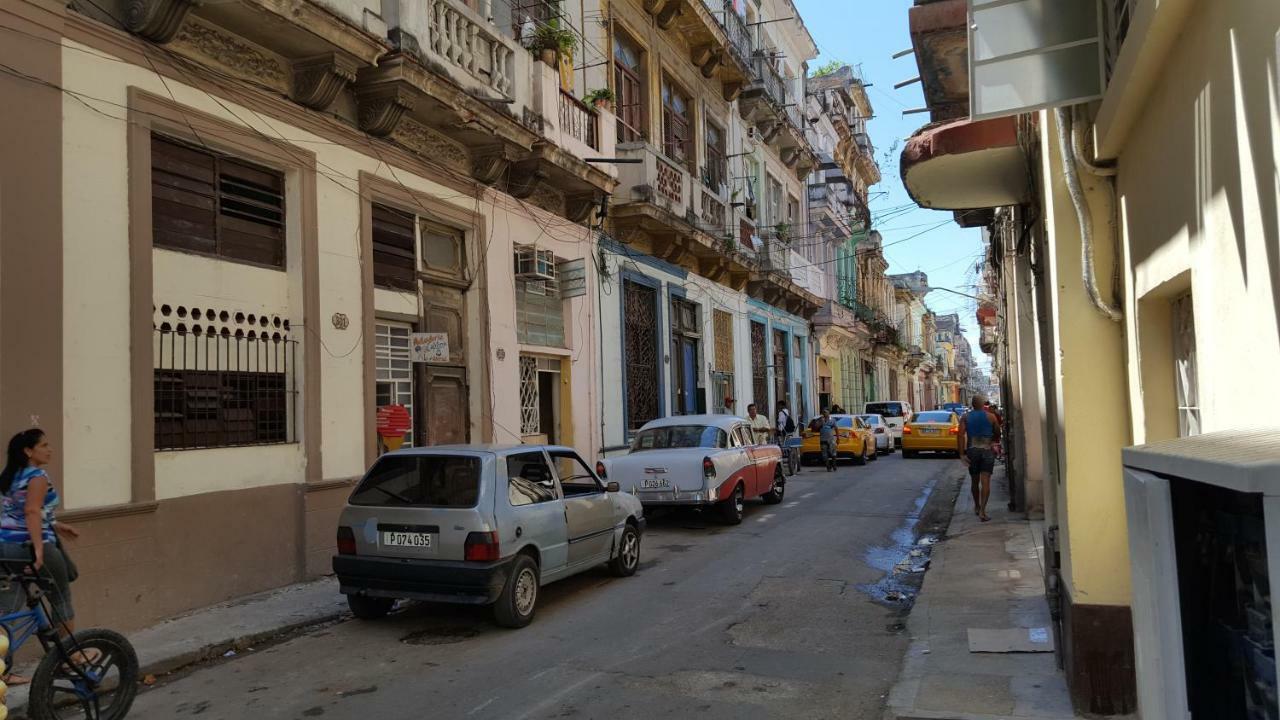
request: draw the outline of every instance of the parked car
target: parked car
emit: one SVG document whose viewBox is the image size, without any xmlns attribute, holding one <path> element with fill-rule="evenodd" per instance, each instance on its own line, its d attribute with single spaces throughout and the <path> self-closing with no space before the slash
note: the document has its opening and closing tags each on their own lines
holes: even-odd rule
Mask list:
<svg viewBox="0 0 1280 720">
<path fill-rule="evenodd" d="M 882 416 L 886 422 L 889 432 L 897 446 L 902 447 L 902 429 L 906 420 L 912 416 L 913 409 L 910 403 L 903 401 L 890 400 L 884 401 L 869 402 L 864 405 L 863 414 L 874 414 Z"/>
<path fill-rule="evenodd" d="M 829 416 L 836 422 L 837 428 L 836 447 L 837 461 L 847 459 L 858 465 L 863 465 L 869 460 L 878 459 L 875 439 L 871 428 L 857 416 L 842 414 Z M 820 432 L 805 428 L 801 451 L 801 459 L 803 464 L 823 462 L 820 439 Z"/>
<path fill-rule="evenodd" d="M 882 454 L 893 454 L 895 447 L 895 441 L 884 418 L 876 413 L 857 416 L 869 426 L 874 437 L 876 450 Z"/>
<path fill-rule="evenodd" d="M 953 412 L 962 417 L 967 412 L 968 407 L 965 403 L 953 402 L 948 402 L 940 405 L 938 409 Z"/>
<path fill-rule="evenodd" d="M 333 569 L 355 617 L 375 620 L 390 611 L 398 598 L 492 606 L 496 622 L 506 627 L 523 627 L 533 619 L 540 586 L 606 563 L 615 575 L 628 576 L 636 573 L 645 522 L 640 502 L 611 483 L 605 484 L 570 447 L 522 445 L 512 447 L 462 445 L 406 449 L 382 455 L 356 486 L 340 516 Z"/>
<path fill-rule="evenodd" d="M 645 506 L 678 506 L 715 507 L 727 523 L 741 523 L 746 499 L 761 497 L 768 504 L 782 503 L 786 485 L 782 450 L 778 445 L 754 443 L 748 421 L 734 415 L 684 415 L 649 421 L 636 432 L 627 455 L 597 462 L 597 472 L 606 479 L 617 483 L 624 491 L 632 493 Z"/>
<path fill-rule="evenodd" d="M 903 432 L 902 450 L 904 458 L 912 458 L 925 451 L 943 453 L 958 457 L 959 416 L 951 411 L 937 410 L 917 413 L 904 425 Z"/>
</svg>

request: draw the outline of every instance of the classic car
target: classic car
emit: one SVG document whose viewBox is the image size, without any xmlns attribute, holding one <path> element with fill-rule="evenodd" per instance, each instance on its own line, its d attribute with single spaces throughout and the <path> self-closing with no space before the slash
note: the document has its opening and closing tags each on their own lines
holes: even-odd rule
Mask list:
<svg viewBox="0 0 1280 720">
<path fill-rule="evenodd" d="M 782 465 L 782 451 L 776 444 L 757 444 L 753 441 L 748 421 L 734 415 L 684 415 L 650 421 L 636 432 L 627 455 L 597 462 L 597 473 L 609 481 L 617 482 L 623 491 L 632 493 L 646 506 L 692 506 L 715 507 L 727 523 L 736 524 L 742 521 L 745 499 L 760 497 L 770 504 L 780 503 L 784 496 L 786 479 Z"/>
<path fill-rule="evenodd" d="M 958 457 L 959 416 L 952 411 L 937 410 L 917 413 L 903 426 L 902 448 L 903 458 L 912 458 L 918 456 L 920 452 L 929 451 L 942 453 Z"/>
<path fill-rule="evenodd" d="M 645 521 L 639 500 L 602 481 L 571 448 L 533 445 L 501 446 L 459 445 L 406 449 L 382 455 L 356 486 L 340 516 L 333 569 L 355 617 L 374 620 L 388 613 L 399 598 L 490 606 L 499 625 L 521 628 L 532 620 L 540 587 L 605 563 L 615 575 L 628 576 L 636 573 Z"/>
<path fill-rule="evenodd" d="M 842 414 L 829 416 L 836 422 L 837 428 L 836 449 L 837 461 L 847 459 L 858 465 L 864 465 L 869 459 L 874 460 L 879 458 L 875 438 L 870 427 L 857 416 Z M 801 461 L 806 464 L 823 462 L 820 440 L 820 431 L 805 429 L 801 449 Z"/>
</svg>

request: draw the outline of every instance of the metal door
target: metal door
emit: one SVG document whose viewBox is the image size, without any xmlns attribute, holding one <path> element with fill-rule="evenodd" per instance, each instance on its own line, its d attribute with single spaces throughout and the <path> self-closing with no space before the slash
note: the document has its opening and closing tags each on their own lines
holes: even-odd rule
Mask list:
<svg viewBox="0 0 1280 720">
<path fill-rule="evenodd" d="M 601 483 L 581 459 L 571 451 L 550 452 L 564 499 L 565 513 L 568 529 L 568 563 L 570 567 L 582 564 L 594 564 L 606 560 L 612 548 L 614 521 L 613 504 Z"/>
</svg>

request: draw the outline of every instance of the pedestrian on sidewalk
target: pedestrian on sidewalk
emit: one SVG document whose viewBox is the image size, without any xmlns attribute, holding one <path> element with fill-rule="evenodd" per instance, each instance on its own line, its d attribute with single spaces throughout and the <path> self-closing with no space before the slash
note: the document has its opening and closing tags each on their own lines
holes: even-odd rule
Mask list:
<svg viewBox="0 0 1280 720">
<path fill-rule="evenodd" d="M 829 410 L 824 409 L 818 423 L 818 431 L 820 435 L 820 447 L 825 466 L 828 471 L 836 471 L 836 440 L 837 426 L 835 421 L 831 418 Z"/>
<path fill-rule="evenodd" d="M 786 440 L 796 431 L 796 425 L 794 420 L 784 401 L 778 401 L 777 406 L 776 425 L 777 441 L 780 446 L 785 446 Z"/>
<path fill-rule="evenodd" d="M 991 493 L 990 482 L 995 463 L 994 445 L 1000 438 L 999 424 L 994 414 L 986 409 L 984 396 L 975 395 L 972 400 L 972 410 L 965 414 L 960 424 L 957 449 L 962 461 L 968 468 L 971 478 L 971 487 L 976 513 L 983 523 L 991 520 L 985 511 Z"/>
<path fill-rule="evenodd" d="M 73 539 L 79 537 L 78 529 L 56 520 L 54 510 L 60 503 L 60 496 L 45 470 L 52 458 L 52 450 L 46 434 L 36 427 L 16 434 L 9 440 L 4 468 L 0 473 L 0 490 L 3 494 L 3 501 L 0 505 L 0 559 L 19 560 L 34 558 L 32 568 L 49 581 L 46 589 L 53 611 L 52 621 L 66 633 L 74 632 L 74 611 L 71 600 L 70 584 L 79 574 L 63 548 L 61 538 Z M 9 685 L 24 684 L 30 680 L 11 674 L 5 681 Z"/>
<path fill-rule="evenodd" d="M 753 439 L 756 444 L 768 444 L 772 432 L 772 425 L 767 417 L 758 413 L 756 404 L 752 403 L 747 406 L 748 418 L 752 431 Z"/>
</svg>

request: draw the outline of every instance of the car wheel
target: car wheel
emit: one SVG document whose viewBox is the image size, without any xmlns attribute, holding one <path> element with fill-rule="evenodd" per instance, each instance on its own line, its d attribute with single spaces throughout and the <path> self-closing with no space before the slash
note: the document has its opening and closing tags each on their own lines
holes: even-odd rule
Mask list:
<svg viewBox="0 0 1280 720">
<path fill-rule="evenodd" d="M 628 522 L 624 527 L 617 556 L 609 564 L 609 569 L 612 574 L 619 577 L 628 577 L 634 575 L 638 568 L 640 553 L 640 535 L 635 525 Z"/>
<path fill-rule="evenodd" d="M 778 504 L 783 501 L 785 492 L 785 480 L 781 475 L 781 471 L 776 471 L 772 488 L 765 494 L 762 497 L 765 503 L 770 504 Z"/>
<path fill-rule="evenodd" d="M 347 595 L 348 606 L 355 617 L 362 620 L 377 620 L 386 616 L 394 606 L 396 600 L 391 598 L 373 597 L 358 595 Z"/>
<path fill-rule="evenodd" d="M 873 461 L 877 461 L 879 459 L 880 453 L 877 445 L 871 445 L 871 451 L 869 455 L 869 460 Z"/>
<path fill-rule="evenodd" d="M 495 621 L 501 626 L 509 628 L 519 628 L 527 626 L 533 619 L 539 587 L 538 567 L 530 556 L 522 554 L 516 557 L 506 583 L 498 599 L 493 606 Z"/>
<path fill-rule="evenodd" d="M 867 462 L 867 456 L 865 443 L 863 443 L 860 452 L 852 458 L 855 465 L 865 465 Z"/>
<path fill-rule="evenodd" d="M 916 452 L 903 449 L 902 453 L 903 459 L 911 459 L 916 457 Z"/>
<path fill-rule="evenodd" d="M 735 525 L 742 523 L 745 506 L 743 487 L 739 485 L 734 490 L 731 498 L 720 505 L 720 511 L 721 517 L 726 524 Z"/>
</svg>

